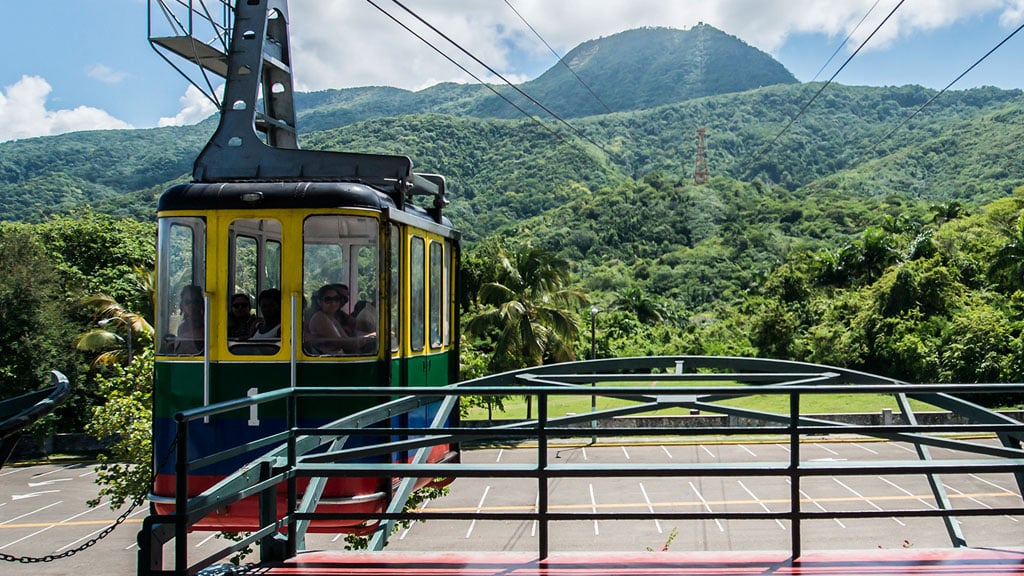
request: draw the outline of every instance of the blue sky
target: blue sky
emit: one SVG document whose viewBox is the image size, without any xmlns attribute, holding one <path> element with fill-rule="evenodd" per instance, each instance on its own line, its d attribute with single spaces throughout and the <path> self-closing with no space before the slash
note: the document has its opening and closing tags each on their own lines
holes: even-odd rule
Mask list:
<svg viewBox="0 0 1024 576">
<path fill-rule="evenodd" d="M 6 56 L 0 64 L 0 141 L 93 128 L 145 127 L 198 121 L 213 109 L 147 44 L 147 0 L 0 0 L 4 5 L 6 32 L 1 43 Z M 562 54 L 583 41 L 642 26 L 691 27 L 702 20 L 774 56 L 802 81 L 810 81 L 849 34 L 854 34 L 818 79 L 827 79 L 900 0 L 444 0 L 405 0 L 406 4 L 508 78 L 520 81 L 533 78 L 555 63 L 555 58 L 508 6 L 512 6 Z M 417 90 L 441 81 L 471 81 L 464 74 L 366 3 L 358 0 L 290 0 L 293 63 L 299 91 L 382 84 Z M 847 85 L 919 85 L 942 88 L 1024 22 L 1024 0 L 906 0 L 835 81 Z M 1024 88 L 1024 35 L 1022 31 L 953 88 L 991 85 L 1003 88 Z M 419 30 L 424 28 L 390 2 L 378 0 L 378 4 Z"/>
</svg>

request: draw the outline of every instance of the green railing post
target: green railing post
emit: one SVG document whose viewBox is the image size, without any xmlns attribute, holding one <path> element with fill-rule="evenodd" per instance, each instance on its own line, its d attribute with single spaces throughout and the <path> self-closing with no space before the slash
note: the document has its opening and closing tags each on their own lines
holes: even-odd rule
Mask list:
<svg viewBox="0 0 1024 576">
<path fill-rule="evenodd" d="M 297 476 L 296 472 L 297 460 L 296 430 L 297 426 L 297 400 L 294 388 L 292 393 L 287 396 L 287 423 L 289 431 L 287 442 L 288 446 L 287 457 L 289 476 L 287 482 L 287 516 L 290 520 L 287 531 L 287 548 L 286 552 L 288 557 L 294 557 L 297 553 L 297 525 L 294 518 L 297 508 Z"/>
<path fill-rule="evenodd" d="M 176 475 L 175 482 L 175 573 L 185 575 L 188 571 L 188 474 L 188 447 L 189 443 L 188 432 L 189 421 L 180 414 L 176 416 L 177 424 L 177 435 L 175 447 L 176 453 L 175 471 Z"/>
<path fill-rule="evenodd" d="M 538 507 L 537 512 L 539 521 L 538 542 L 538 556 L 541 561 L 548 557 L 549 549 L 548 543 L 549 533 L 548 518 L 547 518 L 549 502 L 548 495 L 548 480 L 547 461 L 548 439 L 547 435 L 548 407 L 548 392 L 541 392 L 538 396 L 538 452 L 537 457 L 538 479 Z"/>
<path fill-rule="evenodd" d="M 800 439 L 799 428 L 800 406 L 800 393 L 789 393 L 790 413 L 789 429 L 790 439 L 790 461 L 789 466 L 791 509 L 791 553 L 794 560 L 801 556 L 801 494 L 800 481 L 801 477 L 799 468 L 800 464 Z"/>
</svg>

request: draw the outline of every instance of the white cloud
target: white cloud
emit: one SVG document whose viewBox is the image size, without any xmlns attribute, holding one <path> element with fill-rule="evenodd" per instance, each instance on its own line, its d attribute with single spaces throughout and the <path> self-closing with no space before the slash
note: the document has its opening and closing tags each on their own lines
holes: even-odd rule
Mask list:
<svg viewBox="0 0 1024 576">
<path fill-rule="evenodd" d="M 86 70 L 87 75 L 92 78 L 108 84 L 119 84 L 129 75 L 124 72 L 116 71 L 105 65 L 101 64 L 95 64 Z"/>
<path fill-rule="evenodd" d="M 1008 28 L 1015 28 L 1023 23 L 1024 23 L 1024 0 L 1015 0 L 1007 5 L 1000 17 L 1000 24 Z"/>
<path fill-rule="evenodd" d="M 163 117 L 159 119 L 158 126 L 177 126 L 194 124 L 205 119 L 217 111 L 216 105 L 194 86 L 190 84 L 185 93 L 179 100 L 182 108 L 174 117 Z M 222 94 L 223 86 L 217 92 Z"/>
<path fill-rule="evenodd" d="M 846 0 L 837 3 L 818 0 L 720 0 L 709 2 L 650 0 L 508 0 L 554 48 L 563 54 L 582 42 L 637 27 L 654 26 L 689 28 L 700 22 L 707 23 L 775 55 L 791 35 L 821 33 L 843 39 L 856 28 L 848 49 L 858 46 L 892 10 L 898 0 L 880 1 L 859 29 L 857 24 L 877 1 L 873 0 Z M 324 2 L 320 0 L 293 0 L 289 3 L 293 59 L 296 63 L 297 90 L 315 90 L 351 86 L 385 85 L 416 89 L 424 87 L 424 79 L 469 82 L 473 80 L 369 4 L 361 2 Z M 554 58 L 504 2 L 406 0 L 404 4 L 505 76 L 524 73 L 515 67 L 527 58 Z M 901 6 L 865 47 L 866 51 L 887 49 L 896 41 L 918 33 L 937 29 L 999 10 L 1003 25 L 1024 13 L 1024 0 L 914 0 Z M 383 8 L 483 78 L 490 74 L 391 2 L 377 2 Z"/>
<path fill-rule="evenodd" d="M 133 127 L 100 109 L 84 106 L 80 106 L 73 109 L 51 111 L 46 109 L 46 100 L 52 89 L 45 79 L 35 76 L 23 76 L 18 82 L 5 88 L 6 94 L 0 92 L 0 141 L 59 134 L 76 131 L 103 129 L 125 129 Z"/>
</svg>

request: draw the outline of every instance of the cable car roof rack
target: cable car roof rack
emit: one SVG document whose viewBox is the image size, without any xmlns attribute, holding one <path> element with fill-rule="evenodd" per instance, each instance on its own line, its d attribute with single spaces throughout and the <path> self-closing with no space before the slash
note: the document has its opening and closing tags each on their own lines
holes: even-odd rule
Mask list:
<svg viewBox="0 0 1024 576">
<path fill-rule="evenodd" d="M 379 187 L 401 207 L 415 196 L 428 195 L 436 198 L 429 212 L 440 222 L 442 208 L 446 205 L 444 180 L 440 176 L 415 174 L 409 157 L 300 149 L 295 121 L 294 90 L 288 29 L 289 19 L 286 0 L 149 0 L 149 42 L 155 51 L 194 86 L 218 106 L 221 112 L 218 128 L 194 163 L 193 179 L 198 182 L 216 182 L 248 180 L 321 181 L 358 181 Z M 172 56 L 185 60 L 195 67 L 188 72 L 176 64 Z M 217 95 L 219 78 L 225 81 L 222 98 Z"/>
</svg>

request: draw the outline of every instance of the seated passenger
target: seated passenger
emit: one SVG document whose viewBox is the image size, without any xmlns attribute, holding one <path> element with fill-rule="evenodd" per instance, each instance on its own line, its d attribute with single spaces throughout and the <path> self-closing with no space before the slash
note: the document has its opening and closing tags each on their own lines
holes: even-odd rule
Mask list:
<svg viewBox="0 0 1024 576">
<path fill-rule="evenodd" d="M 202 353 L 204 349 L 205 328 L 204 317 L 204 297 L 202 289 L 195 285 L 185 285 L 180 292 L 180 308 L 182 319 L 178 326 L 173 347 L 173 354 L 190 355 L 197 355 Z"/>
<path fill-rule="evenodd" d="M 374 352 L 376 348 L 377 326 L 378 315 L 376 306 L 373 302 L 365 300 L 360 300 L 353 308 L 353 315 L 355 318 L 355 328 L 356 334 L 361 336 L 365 339 L 361 351 L 365 353 L 370 353 Z"/>
<path fill-rule="evenodd" d="M 352 317 L 340 310 L 348 300 L 347 290 L 342 290 L 343 285 L 329 284 L 318 290 L 313 299 L 313 312 L 309 319 L 307 333 L 310 346 L 305 350 L 309 353 L 330 355 L 359 353 L 367 340 L 365 336 L 356 335 L 353 322 L 349 322 Z"/>
<path fill-rule="evenodd" d="M 227 330 L 228 340 L 248 340 L 256 330 L 257 320 L 252 314 L 250 297 L 243 293 L 237 293 L 231 297 L 231 305 L 228 316 Z"/>
<path fill-rule="evenodd" d="M 276 339 L 280 339 L 281 307 L 281 295 L 280 290 L 272 288 L 267 289 L 260 293 L 258 300 L 260 316 L 251 339 L 255 340 Z"/>
</svg>

